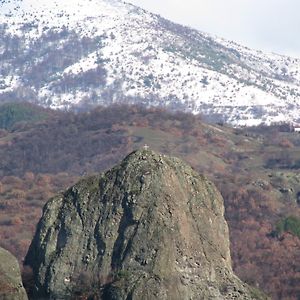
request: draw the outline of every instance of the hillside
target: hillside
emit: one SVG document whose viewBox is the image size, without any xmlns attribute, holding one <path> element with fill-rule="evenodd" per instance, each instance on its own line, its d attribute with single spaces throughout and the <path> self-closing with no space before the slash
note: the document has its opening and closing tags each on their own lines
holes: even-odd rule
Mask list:
<svg viewBox="0 0 300 300">
<path fill-rule="evenodd" d="M 300 179 L 299 174 L 299 134 L 288 131 L 289 127 L 281 126 L 235 129 L 225 126 L 205 124 L 199 116 L 181 113 L 172 113 L 159 109 L 148 109 L 137 107 L 116 106 L 108 108 L 98 108 L 89 112 L 80 114 L 62 113 L 36 123 L 18 124 L 13 129 L 3 130 L 0 140 L 1 173 L 0 198 L 0 226 L 1 246 L 6 248 L 23 260 L 30 242 L 43 205 L 51 196 L 73 184 L 83 175 L 97 173 L 107 169 L 118 162 L 127 154 L 147 144 L 153 150 L 179 157 L 210 178 L 219 188 L 224 198 L 227 218 L 230 231 L 231 248 L 234 271 L 246 282 L 259 286 L 275 299 L 295 299 L 299 296 L 298 271 L 300 264 L 298 250 L 300 246 L 299 231 L 300 210 L 299 205 Z"/>
<path fill-rule="evenodd" d="M 70 1 L 1 0 L 0 5 L 0 66 L 1 70 L 0 91 L 0 101 L 24 100 L 57 109 L 88 110 L 97 105 L 108 105 L 114 103 L 130 103 L 166 107 L 172 110 L 181 110 L 196 113 L 200 112 L 212 121 L 223 121 L 236 125 L 251 125 L 284 121 L 295 121 L 299 120 L 300 66 L 300 59 L 260 52 L 171 22 L 130 4 L 115 0 L 89 0 L 88 5 L 82 0 Z"/>
</svg>

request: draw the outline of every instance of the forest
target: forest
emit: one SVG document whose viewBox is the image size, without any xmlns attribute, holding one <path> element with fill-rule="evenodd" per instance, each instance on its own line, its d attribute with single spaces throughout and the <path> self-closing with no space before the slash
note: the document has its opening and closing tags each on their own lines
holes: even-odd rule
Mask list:
<svg viewBox="0 0 300 300">
<path fill-rule="evenodd" d="M 210 178 L 220 189 L 225 201 L 226 215 L 230 230 L 231 248 L 234 270 L 241 279 L 263 290 L 274 299 L 300 299 L 300 279 L 299 275 L 300 261 L 299 251 L 300 243 L 300 156 L 300 134 L 293 132 L 285 123 L 270 127 L 240 128 L 233 128 L 223 124 L 215 125 L 204 122 L 200 116 L 154 108 L 148 109 L 136 106 L 123 106 L 99 107 L 89 112 L 76 113 L 68 112 L 57 112 L 41 108 L 31 104 L 15 103 L 0 106 L 0 245 L 16 255 L 21 263 L 27 251 L 45 202 L 55 194 L 73 184 L 82 176 L 102 172 L 120 161 L 124 156 L 146 144 L 153 150 L 182 158 L 197 170 Z"/>
</svg>

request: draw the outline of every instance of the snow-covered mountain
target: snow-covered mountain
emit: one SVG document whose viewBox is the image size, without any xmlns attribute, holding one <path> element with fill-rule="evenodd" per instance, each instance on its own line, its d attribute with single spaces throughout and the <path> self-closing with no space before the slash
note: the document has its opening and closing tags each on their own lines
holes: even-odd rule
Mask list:
<svg viewBox="0 0 300 300">
<path fill-rule="evenodd" d="M 98 104 L 109 104 L 119 102 L 165 106 L 174 109 L 205 113 L 213 120 L 223 120 L 236 125 L 249 125 L 285 121 L 298 121 L 300 109 L 300 60 L 284 56 L 263 53 L 239 45 L 171 22 L 128 3 L 115 0 L 0 0 L 0 101 L 24 100 L 59 109 L 86 109 Z"/>
</svg>

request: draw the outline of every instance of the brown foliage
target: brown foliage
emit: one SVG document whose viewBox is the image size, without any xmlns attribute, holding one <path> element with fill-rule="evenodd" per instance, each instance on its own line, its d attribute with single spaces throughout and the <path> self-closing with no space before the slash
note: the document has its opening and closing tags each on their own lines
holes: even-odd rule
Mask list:
<svg viewBox="0 0 300 300">
<path fill-rule="evenodd" d="M 157 150 L 181 157 L 192 164 L 198 171 L 206 173 L 218 186 L 225 200 L 226 214 L 230 229 L 231 246 L 234 270 L 243 279 L 252 284 L 260 287 L 271 295 L 273 299 L 299 299 L 300 239 L 285 232 L 281 237 L 271 236 L 274 225 L 282 216 L 291 214 L 300 216 L 298 205 L 278 191 L 278 187 L 284 187 L 285 182 L 273 183 L 267 177 L 273 169 L 293 171 L 290 167 L 294 160 L 300 144 L 297 136 L 285 132 L 281 135 L 281 130 L 286 131 L 286 127 L 279 126 L 239 130 L 203 124 L 199 117 L 181 113 L 170 113 L 158 108 L 145 109 L 137 107 L 116 106 L 108 108 L 98 108 L 90 112 L 76 115 L 71 113 L 61 114 L 35 125 L 29 124 L 22 126 L 22 132 L 17 129 L 14 134 L 7 133 L 4 139 L 0 139 L 0 245 L 11 251 L 22 261 L 32 237 L 44 203 L 54 194 L 65 189 L 88 172 L 100 172 L 113 165 L 129 152 L 145 143 L 152 145 Z M 91 294 L 87 291 L 77 297 L 86 297 Z M 111 279 L 107 278 L 98 280 L 104 282 Z M 264 180 L 258 180 L 261 175 Z"/>
<path fill-rule="evenodd" d="M 293 148 L 294 146 L 294 145 L 289 139 L 285 138 L 281 139 L 279 142 L 279 146 L 283 148 Z"/>
<path fill-rule="evenodd" d="M 0 222 L 1 226 L 0 235 L 0 245 L 10 251 L 18 257 L 19 261 L 22 261 L 26 253 L 34 232 L 37 223 L 41 215 L 41 209 L 47 200 L 55 194 L 75 182 L 77 178 L 67 174 L 47 175 L 33 175 L 26 173 L 23 178 L 17 178 L 10 176 L 2 178 L 2 190 L 0 193 Z M 18 185 L 18 190 L 15 190 L 15 185 Z"/>
</svg>

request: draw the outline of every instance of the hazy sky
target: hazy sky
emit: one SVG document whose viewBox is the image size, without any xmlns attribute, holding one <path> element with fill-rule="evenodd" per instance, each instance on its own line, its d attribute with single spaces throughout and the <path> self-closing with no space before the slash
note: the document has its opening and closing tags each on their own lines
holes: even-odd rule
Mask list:
<svg viewBox="0 0 300 300">
<path fill-rule="evenodd" d="M 178 23 L 188 25 L 206 32 L 214 34 L 243 44 L 244 45 L 257 49 L 300 57 L 300 0 L 183 0 L 127 0 L 130 2 Z"/>
</svg>

